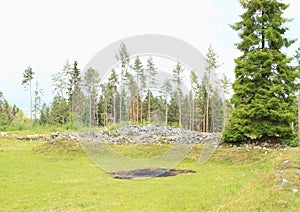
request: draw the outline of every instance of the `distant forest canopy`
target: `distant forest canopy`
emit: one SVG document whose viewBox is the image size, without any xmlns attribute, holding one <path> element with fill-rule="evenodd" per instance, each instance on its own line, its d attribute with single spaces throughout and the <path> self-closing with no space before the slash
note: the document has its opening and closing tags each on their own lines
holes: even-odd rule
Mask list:
<svg viewBox="0 0 300 212">
<path fill-rule="evenodd" d="M 0 129 L 25 129 L 30 127 L 45 126 L 63 126 L 69 129 L 84 127 L 101 127 L 121 123 L 142 124 L 156 124 L 180 127 L 203 132 L 221 132 L 231 109 L 229 102 L 224 99 L 224 92 L 228 92 L 230 84 L 225 75 L 218 85 L 211 77 L 213 71 L 218 67 L 217 61 L 218 55 L 210 46 L 206 55 L 207 65 L 202 78 L 179 62 L 174 62 L 173 70 L 161 71 L 153 56 L 143 57 L 138 56 L 130 57 L 125 44 L 122 43 L 117 54 L 119 65 L 115 67 L 104 76 L 100 76 L 99 71 L 90 66 L 86 71 L 81 72 L 76 61 L 71 64 L 67 60 L 61 70 L 52 75 L 54 94 L 52 102 L 48 105 L 42 102 L 42 90 L 37 82 L 34 87 L 30 84 L 34 78 L 34 71 L 29 67 L 24 71 L 22 84 L 30 90 L 30 115 L 29 119 L 25 117 L 22 111 L 15 106 L 8 106 L 15 109 L 7 109 L 3 95 L 0 104 Z M 13 120 L 22 117 L 22 121 L 16 126 Z M 15 111 L 8 115 L 10 110 Z"/>
</svg>

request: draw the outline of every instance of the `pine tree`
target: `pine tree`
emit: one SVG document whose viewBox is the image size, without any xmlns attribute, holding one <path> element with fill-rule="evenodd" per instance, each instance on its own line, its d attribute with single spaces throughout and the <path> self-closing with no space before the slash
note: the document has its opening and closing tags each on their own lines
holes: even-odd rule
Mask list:
<svg viewBox="0 0 300 212">
<path fill-rule="evenodd" d="M 65 94 L 68 94 L 70 88 L 68 88 L 69 74 L 71 69 L 71 66 L 68 60 L 67 59 L 62 69 L 56 73 L 52 75 L 52 79 L 54 88 L 55 96 L 59 96 L 63 98 L 65 98 Z"/>
<path fill-rule="evenodd" d="M 168 123 L 168 98 L 171 98 L 172 92 L 172 86 L 169 80 L 166 79 L 163 84 L 161 90 L 161 92 L 165 101 L 165 122 L 167 126 Z"/>
<path fill-rule="evenodd" d="M 196 71 L 191 71 L 190 76 L 191 89 L 190 92 L 190 112 L 190 124 L 189 128 L 190 130 L 194 130 L 195 118 L 195 99 L 196 91 L 198 83 L 198 78 L 195 72 Z"/>
<path fill-rule="evenodd" d="M 182 93 L 181 86 L 183 82 L 183 78 L 182 74 L 184 70 L 184 69 L 178 61 L 177 64 L 174 70 L 173 71 L 173 82 L 175 83 L 176 87 L 176 93 L 178 100 L 178 125 L 181 126 L 181 116 L 182 118 L 181 103 L 182 105 L 181 99 Z"/>
<path fill-rule="evenodd" d="M 206 107 L 206 113 L 205 117 L 206 122 L 205 127 L 205 132 L 209 132 L 209 128 L 210 124 L 209 121 L 210 119 L 209 114 L 210 106 L 210 102 L 211 94 L 210 96 L 211 88 L 211 72 L 218 68 L 220 66 L 217 64 L 217 60 L 218 56 L 216 52 L 214 50 L 211 45 L 210 45 L 207 52 L 205 60 L 206 60 L 206 65 L 207 83 L 207 88 Z"/>
<path fill-rule="evenodd" d="M 147 107 L 147 116 L 149 124 L 151 121 L 151 100 L 150 89 L 155 87 L 157 85 L 155 76 L 157 75 L 157 68 L 156 68 L 154 63 L 152 57 L 149 57 L 147 61 L 146 75 L 147 81 L 148 102 Z"/>
<path fill-rule="evenodd" d="M 221 83 L 224 96 L 223 107 L 223 128 L 224 128 L 227 122 L 227 120 L 229 116 L 231 109 L 231 105 L 229 100 L 227 98 L 226 100 L 226 95 L 229 95 L 231 87 L 232 84 L 228 78 L 224 73 L 221 79 Z"/>
<path fill-rule="evenodd" d="M 242 20 L 231 27 L 238 32 L 241 40 L 236 47 L 242 52 L 242 56 L 235 59 L 235 75 L 236 79 L 233 85 L 234 94 L 232 98 L 234 109 L 223 134 L 223 140 L 226 142 L 243 142 L 247 140 L 254 139 L 260 141 L 283 141 L 289 143 L 296 137 L 291 127 L 291 123 L 296 119 L 294 115 L 296 111 L 295 100 L 295 95 L 296 87 L 295 81 L 296 75 L 294 70 L 289 64 L 291 59 L 284 54 L 282 49 L 291 45 L 295 41 L 286 39 L 283 36 L 288 29 L 284 25 L 288 20 L 282 17 L 283 12 L 288 8 L 287 4 L 281 3 L 276 0 L 257 0 L 253 1 L 245 0 L 240 0 L 241 5 L 246 11 L 241 16 Z"/>
<path fill-rule="evenodd" d="M 78 67 L 78 62 L 76 61 L 75 60 L 72 69 L 70 66 L 67 70 L 68 80 L 67 85 L 68 103 L 69 108 L 69 112 L 72 113 L 73 105 L 73 97 L 76 90 L 77 89 L 79 89 L 80 77 L 80 70 Z"/>
<path fill-rule="evenodd" d="M 96 114 L 97 110 L 96 105 L 97 105 L 96 100 L 97 102 L 97 98 L 98 92 L 97 94 L 98 88 L 99 87 L 97 87 L 100 81 L 100 76 L 97 70 L 94 69 L 90 67 L 85 73 L 83 77 L 83 85 L 85 89 L 86 93 L 88 97 L 89 118 L 89 127 L 94 127 L 98 124 L 97 123 L 95 119 L 97 117 Z"/>
<path fill-rule="evenodd" d="M 40 111 L 41 102 L 41 98 L 43 91 L 39 86 L 39 84 L 37 80 L 36 83 L 34 93 L 34 98 L 33 111 L 35 124 L 39 123 L 38 122 L 38 115 Z"/>
<path fill-rule="evenodd" d="M 111 74 L 108 80 L 109 88 L 110 86 L 111 93 L 113 100 L 113 121 L 115 125 L 116 123 L 116 117 L 117 119 L 116 110 L 116 101 L 117 91 L 118 77 L 115 70 L 113 69 Z"/>
<path fill-rule="evenodd" d="M 143 75 L 143 65 L 139 58 L 139 56 L 137 56 L 134 62 L 134 63 L 131 67 L 131 69 L 135 72 L 136 78 L 136 85 L 137 87 L 135 96 L 136 102 L 136 117 L 135 115 L 136 120 L 134 121 L 138 122 L 139 120 L 139 96 L 140 96 L 139 92 L 142 88 L 143 87 L 139 84 L 140 76 L 141 75 Z"/>
<path fill-rule="evenodd" d="M 119 50 L 115 55 L 116 59 L 121 61 L 121 66 L 120 83 L 120 90 L 123 91 L 123 80 L 125 76 L 124 76 L 127 72 L 127 70 L 129 65 L 130 59 L 129 51 L 128 53 L 126 45 L 122 42 L 119 48 Z M 122 120 L 122 116 L 123 110 L 122 106 L 123 102 L 123 92 L 120 93 L 119 104 L 119 111 L 120 123 Z"/>
<path fill-rule="evenodd" d="M 198 118 L 198 127 L 199 131 L 204 132 L 205 132 L 206 124 L 206 118 L 205 120 L 206 114 L 205 116 L 206 112 L 207 94 L 207 77 L 206 73 L 205 73 L 203 78 L 200 83 L 197 83 L 197 87 L 195 93 L 196 98 L 195 99 L 195 108 L 197 108 L 198 115 L 197 120 Z"/>
<path fill-rule="evenodd" d="M 30 66 L 24 71 L 23 75 L 23 79 L 22 84 L 23 86 L 24 84 L 25 88 L 29 85 L 30 99 L 30 129 L 32 126 L 32 88 L 31 90 L 32 85 L 31 83 L 33 78 L 34 72 L 33 72 L 31 67 Z"/>
</svg>

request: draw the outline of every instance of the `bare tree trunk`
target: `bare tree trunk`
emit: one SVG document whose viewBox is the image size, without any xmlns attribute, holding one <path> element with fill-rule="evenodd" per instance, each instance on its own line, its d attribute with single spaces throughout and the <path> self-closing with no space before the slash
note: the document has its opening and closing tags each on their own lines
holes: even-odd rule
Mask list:
<svg viewBox="0 0 300 212">
<path fill-rule="evenodd" d="M 119 102 L 120 106 L 119 111 L 119 121 L 121 124 L 122 118 L 122 105 L 123 91 L 123 67 L 121 73 L 120 92 L 120 98 Z"/>
<path fill-rule="evenodd" d="M 140 122 L 143 123 L 143 110 L 142 101 L 141 99 L 140 106 Z"/>
<path fill-rule="evenodd" d="M 300 132 L 300 89 L 298 92 L 298 132 Z"/>
<path fill-rule="evenodd" d="M 136 121 L 138 124 L 139 118 L 139 97 L 137 93 L 136 104 Z"/>
<path fill-rule="evenodd" d="M 227 113 L 226 106 L 227 108 L 226 101 L 224 98 L 223 109 L 223 131 L 225 128 L 227 116 Z"/>
<path fill-rule="evenodd" d="M 206 132 L 209 132 L 209 112 L 210 96 L 210 70 L 208 73 L 207 91 L 207 95 L 206 108 Z"/>
<path fill-rule="evenodd" d="M 134 99 L 133 95 L 132 88 L 131 89 L 130 96 L 131 94 L 130 99 L 130 105 L 129 109 L 130 115 L 130 121 L 132 124 L 135 120 L 134 117 L 135 119 L 134 112 Z"/>
<path fill-rule="evenodd" d="M 94 122 L 94 126 L 98 126 L 97 127 L 99 126 L 99 122 L 98 117 L 99 119 L 98 114 L 97 101 L 94 101 L 94 114 L 95 118 Z"/>
<path fill-rule="evenodd" d="M 168 107 L 167 98 L 166 101 L 166 107 L 165 105 L 166 109 L 166 118 L 165 116 L 166 120 L 166 125 L 168 125 Z"/>
<path fill-rule="evenodd" d="M 151 105 L 150 101 L 151 101 L 150 95 L 150 91 L 148 88 L 148 121 L 150 124 L 151 118 Z"/>
<path fill-rule="evenodd" d="M 89 105 L 89 109 L 90 123 L 90 128 L 92 125 L 92 97 L 90 92 Z"/>
<path fill-rule="evenodd" d="M 189 113 L 190 113 L 189 116 L 190 114 L 189 119 L 189 129 L 192 130 L 192 96 L 190 96 L 190 102 Z"/>
<path fill-rule="evenodd" d="M 181 96 L 179 91 L 178 98 L 178 103 L 179 117 L 179 127 L 181 127 Z"/>
<path fill-rule="evenodd" d="M 192 99 L 192 100 L 192 123 L 191 130 L 194 130 L 195 114 L 195 109 L 194 106 L 195 108 L 194 99 Z"/>
<path fill-rule="evenodd" d="M 29 81 L 30 89 L 30 128 L 32 128 L 32 97 L 31 84 L 31 80 Z"/>
<path fill-rule="evenodd" d="M 113 108 L 114 112 L 114 126 L 116 123 L 116 94 L 114 89 L 114 95 L 113 106 L 114 110 Z"/>
<path fill-rule="evenodd" d="M 104 108 L 105 106 L 104 111 L 104 126 L 108 125 L 107 124 L 107 97 L 105 94 Z"/>
</svg>

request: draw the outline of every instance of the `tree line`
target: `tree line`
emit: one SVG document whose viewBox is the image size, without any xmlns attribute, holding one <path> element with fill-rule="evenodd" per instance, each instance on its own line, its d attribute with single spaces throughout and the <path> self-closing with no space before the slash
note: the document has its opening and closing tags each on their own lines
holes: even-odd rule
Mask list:
<svg viewBox="0 0 300 212">
<path fill-rule="evenodd" d="M 153 57 L 131 57 L 124 43 L 122 43 L 116 55 L 119 65 L 110 71 L 108 77 L 100 76 L 99 71 L 90 66 L 85 72 L 81 72 L 76 61 L 71 64 L 67 60 L 61 70 L 52 75 L 53 89 L 53 98 L 50 104 L 42 103 L 43 91 L 37 82 L 33 85 L 35 73 L 30 66 L 24 71 L 22 85 L 29 90 L 30 113 L 29 118 L 25 117 L 22 111 L 15 106 L 11 107 L 5 99 L 0 100 L 0 120 L 1 126 L 13 126 L 12 121 L 18 112 L 23 122 L 18 122 L 25 128 L 44 126 L 63 126 L 70 129 L 78 127 L 97 127 L 127 123 L 143 125 L 148 124 L 159 124 L 178 127 L 205 132 L 221 132 L 230 109 L 230 103 L 224 99 L 223 92 L 228 90 L 230 84 L 226 77 L 223 78 L 223 86 L 214 86 L 210 78 L 211 72 L 218 67 L 217 60 L 218 56 L 210 46 L 206 55 L 206 67 L 204 76 L 201 80 L 194 70 L 188 70 L 181 62 L 174 63 L 174 70 L 164 70 L 170 74 L 163 80 Z M 188 79 L 184 79 L 184 73 L 189 75 Z M 11 111 L 11 115 L 2 115 Z"/>
</svg>

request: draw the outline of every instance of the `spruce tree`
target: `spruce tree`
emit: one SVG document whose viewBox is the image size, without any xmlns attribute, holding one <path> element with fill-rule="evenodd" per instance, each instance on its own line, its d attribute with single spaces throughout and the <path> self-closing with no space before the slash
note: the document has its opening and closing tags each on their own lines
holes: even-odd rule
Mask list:
<svg viewBox="0 0 300 212">
<path fill-rule="evenodd" d="M 142 88 L 139 83 L 140 77 L 140 75 L 143 75 L 144 69 L 143 70 L 143 65 L 140 59 L 139 60 L 139 56 L 137 56 L 135 60 L 133 66 L 132 64 L 131 69 L 135 72 L 136 78 L 136 85 L 137 87 L 135 96 L 136 102 L 135 104 L 136 108 L 136 120 L 135 120 L 138 124 L 139 118 L 139 101 L 140 91 Z"/>
<path fill-rule="evenodd" d="M 289 143 L 295 138 L 295 134 L 292 129 L 291 124 L 295 119 L 294 115 L 296 111 L 295 98 L 296 83 L 295 85 L 296 73 L 289 63 L 293 60 L 283 53 L 283 48 L 289 47 L 294 41 L 284 37 L 285 32 L 289 29 L 283 24 L 290 21 L 282 17 L 283 13 L 289 6 L 276 0 L 240 0 L 241 6 L 246 10 L 241 16 L 242 20 L 232 25 L 233 29 L 239 32 L 239 36 L 242 40 L 237 44 L 237 48 L 242 52 L 241 56 L 235 59 L 235 75 L 236 79 L 233 85 L 234 94 L 232 98 L 234 109 L 223 134 L 223 140 L 226 142 L 233 142 L 237 143 L 255 139 L 259 142 L 266 141 L 281 141 Z"/>
<path fill-rule="evenodd" d="M 31 84 L 33 77 L 33 76 L 35 73 L 33 72 L 31 67 L 30 66 L 24 71 L 23 76 L 22 85 L 26 86 L 25 87 L 25 89 L 28 85 L 29 86 L 30 98 L 30 129 L 32 126 L 32 82 Z"/>
<path fill-rule="evenodd" d="M 150 124 L 151 120 L 151 107 L 150 88 L 154 88 L 157 85 L 156 78 L 155 78 L 158 72 L 157 73 L 157 68 L 156 68 L 154 63 L 152 57 L 150 56 L 147 61 L 146 75 L 147 81 L 147 94 L 148 100 L 147 109 L 148 107 L 147 114 L 148 121 Z"/>
</svg>

